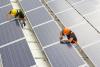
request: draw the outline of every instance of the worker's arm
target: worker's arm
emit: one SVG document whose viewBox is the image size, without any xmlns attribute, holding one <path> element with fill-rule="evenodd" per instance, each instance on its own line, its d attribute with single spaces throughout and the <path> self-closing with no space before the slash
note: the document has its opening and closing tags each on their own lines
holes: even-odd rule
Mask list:
<svg viewBox="0 0 100 67">
<path fill-rule="evenodd" d="M 70 42 L 71 43 L 73 39 L 74 38 L 70 38 L 70 39 L 61 40 L 64 42 Z"/>
<path fill-rule="evenodd" d="M 67 40 L 67 41 L 71 43 L 73 40 L 72 36 L 71 38 Z"/>
</svg>

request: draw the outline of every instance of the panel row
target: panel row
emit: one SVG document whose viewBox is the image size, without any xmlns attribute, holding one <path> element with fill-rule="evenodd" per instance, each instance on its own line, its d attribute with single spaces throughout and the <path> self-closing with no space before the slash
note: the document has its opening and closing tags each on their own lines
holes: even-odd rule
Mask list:
<svg viewBox="0 0 100 67">
<path fill-rule="evenodd" d="M 49 47 L 45 49 L 44 49 L 46 53 L 47 54 L 50 61 L 52 65 L 52 67 L 80 67 L 80 66 L 85 64 L 76 52 L 73 48 L 73 47 L 70 48 L 66 46 L 69 44 L 63 45 L 59 43 L 57 44 L 56 44 L 53 46 Z"/>
<path fill-rule="evenodd" d="M 0 46 L 4 44 L 8 43 L 17 39 L 24 37 L 21 29 L 18 24 L 19 23 L 15 21 L 11 21 L 13 22 L 10 22 L 0 26 Z"/>
<path fill-rule="evenodd" d="M 56 7 L 60 10 L 61 10 L 61 12 L 62 13 L 58 13 L 56 14 L 58 17 L 62 22 L 65 26 L 70 27 L 74 30 L 72 31 L 75 31 L 77 37 L 80 44 L 81 47 L 82 45 L 82 47 L 92 42 L 94 42 L 100 39 L 98 33 L 87 23 L 85 19 L 82 18 L 80 14 L 79 14 L 73 9 L 66 10 L 66 8 L 63 12 L 63 9 L 62 11 L 61 8 L 56 6 L 55 9 Z M 99 21 L 97 20 L 99 20 L 96 16 L 100 17 L 99 16 L 99 14 L 97 16 L 97 11 L 95 15 L 94 13 L 95 16 L 91 16 L 91 20 L 94 24 L 92 25 L 96 25 L 96 27 L 100 28 L 100 24 L 99 26 L 100 23 L 98 23 Z M 60 4 L 58 2 L 61 1 L 61 0 L 58 1 L 59 0 L 55 0 L 56 2 L 53 1 L 52 3 L 56 3 L 51 5 L 53 6 L 49 5 L 49 2 L 48 4 L 51 9 L 55 12 L 54 7 L 52 7 L 56 5 L 54 4 Z M 77 3 L 73 5 L 75 5 L 80 6 L 78 5 L 76 4 L 84 5 L 81 3 L 88 3 L 84 0 L 85 1 L 79 0 L 76 1 Z M 96 1 L 94 2 L 95 1 L 89 2 L 89 1 L 87 2 L 92 4 L 91 5 L 95 3 L 96 3 Z M 64 2 L 62 0 L 62 4 L 63 3 L 62 6 L 64 4 L 65 5 L 64 3 L 66 2 L 66 6 L 67 4 L 68 5 L 67 1 Z M 72 3 L 71 1 L 68 1 L 72 4 L 73 1 L 74 3 L 74 1 L 75 0 L 72 0 Z M 81 7 L 80 9 L 83 8 L 81 9 L 87 8 L 83 6 L 84 8 Z M 99 10 L 98 14 L 99 12 L 100 12 Z M 88 19 L 90 19 L 89 17 Z M 91 10 L 91 7 L 90 8 Z M 96 21 L 98 22 L 95 22 Z"/>
<path fill-rule="evenodd" d="M 4 67 L 29 67 L 33 65 L 35 65 L 35 63 L 33 59 L 32 55 L 28 46 L 26 40 L 21 40 L 21 41 L 11 44 L 10 45 L 3 48 L 0 48 L 0 52 L 2 60 L 3 66 Z"/>
<path fill-rule="evenodd" d="M 100 36 L 88 23 L 86 24 L 81 25 L 78 27 L 72 29 L 76 32 L 76 33 L 79 39 L 79 42 L 81 46 L 83 46 L 85 52 L 89 57 L 95 65 L 95 67 L 99 67 L 100 65 L 100 58 L 99 60 L 100 56 L 99 54 L 100 50 L 100 45 L 99 47 L 100 41 Z M 100 1 L 98 0 L 84 0 L 79 3 L 73 5 L 74 4 L 72 4 L 83 16 L 88 20 L 89 20 L 90 23 L 96 28 L 100 31 L 100 22 L 99 24 L 100 20 L 99 18 L 100 16 L 100 8 L 99 10 L 100 6 Z"/>
<path fill-rule="evenodd" d="M 33 27 L 33 29 L 36 35 L 42 46 L 43 47 L 49 46 L 51 44 L 59 41 L 59 34 L 60 30 L 56 24 L 55 25 L 55 21 L 51 21 L 52 19 L 48 13 L 45 9 L 46 8 L 42 7 L 41 8 L 34 10 L 30 12 L 26 13 L 28 17 L 28 18 L 31 23 Z M 77 67 L 84 64 L 83 60 L 82 60 L 73 48 L 67 48 L 67 46 L 59 44 L 56 44 L 56 46 L 52 46 L 44 49 L 44 50 L 46 53 L 46 54 L 50 61 L 53 67 L 68 67 L 66 66 L 70 67 L 74 67 L 73 66 Z M 65 52 L 66 52 L 66 54 L 64 53 L 66 57 L 63 57 L 63 53 L 62 55 L 60 55 L 62 51 L 62 53 Z M 57 56 L 57 58 L 52 59 L 52 57 L 54 57 Z M 53 50 L 55 49 L 55 53 L 52 52 L 54 52 Z M 68 53 L 70 55 L 67 55 L 67 51 Z M 62 50 L 60 53 L 60 49 Z M 76 57 L 73 57 L 74 55 Z M 65 62 L 65 63 L 62 62 L 66 61 Z M 76 62 L 77 63 L 75 63 L 72 62 Z M 26 8 L 25 6 L 24 9 Z M 47 22 L 50 21 L 52 22 Z M 70 59 L 68 58 L 71 57 Z M 72 64 L 70 63 L 74 63 L 73 64 Z M 62 7 L 64 7 L 63 5 Z M 59 57 L 59 61 L 58 59 Z M 45 24 L 42 24 L 43 23 Z M 57 46 L 58 45 L 60 46 Z M 73 58 L 73 61 L 72 59 Z M 64 60 L 65 59 L 67 60 Z"/>
<path fill-rule="evenodd" d="M 99 18 L 100 16 L 100 8 L 99 10 L 100 6 L 100 1 L 98 0 L 84 0 L 79 3 L 73 5 L 72 3 L 72 5 L 83 15 L 84 15 L 84 18 L 85 16 L 88 21 L 89 19 L 89 21 L 94 27 L 100 31 L 100 22 L 99 24 L 100 20 Z"/>
<path fill-rule="evenodd" d="M 72 30 L 76 33 L 79 43 L 81 47 L 84 47 L 84 50 L 88 56 L 89 56 L 92 61 L 96 66 L 97 67 L 99 67 L 99 60 L 100 62 L 99 58 L 100 58 L 98 53 L 100 52 L 99 48 L 99 44 L 100 42 L 98 44 L 99 39 L 100 40 L 100 36 L 87 22 L 73 9 L 68 9 L 70 10 L 62 11 L 62 12 L 57 14 L 58 17 L 62 22 L 65 26 L 71 26 Z M 89 1 L 83 0 L 77 1 L 75 5 L 74 0 L 69 0 L 69 2 L 73 5 L 74 5 L 75 8 L 89 20 L 99 31 L 100 29 L 100 25 L 99 21 L 100 11 L 98 8 L 99 8 L 100 0 L 99 2 L 96 0 L 91 0 L 93 1 L 87 0 Z M 52 7 L 50 6 L 52 5 L 49 5 L 53 11 L 55 12 L 54 7 Z M 92 44 L 96 42 L 97 42 L 96 44 Z M 49 54 L 50 53 L 49 51 L 51 50 L 48 50 Z M 52 6 L 56 6 L 53 4 Z M 59 9 L 60 11 L 60 7 L 58 7 Z M 89 46 L 90 44 L 90 48 Z M 54 58 L 56 58 L 55 56 Z M 92 45 L 94 46 L 91 46 Z"/>
<path fill-rule="evenodd" d="M 50 22 L 46 24 L 40 26 L 33 29 L 35 32 L 35 33 L 37 36 L 42 46 L 45 47 L 44 50 L 45 51 L 48 58 L 49 58 L 50 62 L 52 65 L 52 67 L 77 67 L 81 65 L 85 64 L 83 61 L 76 52 L 73 48 L 74 47 L 69 48 L 67 44 L 65 45 L 61 44 L 57 43 L 59 44 L 53 44 L 59 41 L 59 33 L 60 31 L 58 27 L 53 20 L 52 22 Z M 47 49 L 46 47 L 47 45 Z M 49 46 L 51 47 L 48 47 Z"/>
</svg>

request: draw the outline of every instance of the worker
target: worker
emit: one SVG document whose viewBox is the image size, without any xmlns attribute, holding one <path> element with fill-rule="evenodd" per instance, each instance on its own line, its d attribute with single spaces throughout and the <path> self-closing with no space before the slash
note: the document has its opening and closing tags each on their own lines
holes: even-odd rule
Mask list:
<svg viewBox="0 0 100 67">
<path fill-rule="evenodd" d="M 26 25 L 25 21 L 25 17 L 22 11 L 20 10 L 22 9 L 14 9 L 10 10 L 8 14 L 9 14 L 14 17 L 20 21 L 22 28 L 24 24 L 24 27 Z"/>
<path fill-rule="evenodd" d="M 60 32 L 60 43 L 68 43 L 77 44 L 77 39 L 74 33 L 75 32 L 70 31 L 72 30 L 66 27 Z M 67 39 L 62 38 L 65 36 L 67 36 Z"/>
</svg>

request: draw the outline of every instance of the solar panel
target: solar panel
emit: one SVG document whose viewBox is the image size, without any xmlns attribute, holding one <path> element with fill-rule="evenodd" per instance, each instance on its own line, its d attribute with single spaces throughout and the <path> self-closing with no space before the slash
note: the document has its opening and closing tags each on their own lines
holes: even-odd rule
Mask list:
<svg viewBox="0 0 100 67">
<path fill-rule="evenodd" d="M 80 45 L 84 47 L 83 48 L 85 52 L 89 57 L 91 60 L 95 65 L 95 67 L 99 67 L 100 65 L 100 58 L 99 60 L 100 57 L 99 52 L 100 54 L 100 49 L 99 51 L 100 45 L 99 47 L 100 41 L 100 36 L 88 23 L 86 24 L 80 25 L 80 26 L 76 28 L 78 30 L 76 31 L 74 27 L 73 29 L 76 33 L 78 38 L 79 38 Z M 100 22 L 99 24 L 100 19 L 99 21 L 100 13 L 99 15 L 100 11 L 98 8 L 99 8 L 100 1 L 98 0 L 83 0 L 82 2 L 75 4 L 77 5 L 73 5 L 83 16 L 84 14 L 84 17 L 88 20 L 89 20 L 90 23 L 96 28 L 100 31 Z"/>
<path fill-rule="evenodd" d="M 35 65 L 35 63 L 33 59 L 32 55 L 27 44 L 26 40 L 23 40 L 12 44 L 9 46 L 3 47 L 5 48 L 0 48 L 1 57 L 2 57 L 3 66 L 6 67 L 29 67 L 33 65 Z"/>
<path fill-rule="evenodd" d="M 35 32 L 42 45 L 45 46 L 53 43 L 59 41 L 59 33 L 60 31 L 58 27 L 57 26 L 53 20 L 52 22 L 50 22 L 44 25 L 37 27 L 33 29 Z"/>
<path fill-rule="evenodd" d="M 13 22 L 10 22 L 0 26 L 0 46 L 9 42 L 13 41 L 22 37 L 23 37 L 23 34 L 21 28 L 18 26 L 17 26 L 15 21 L 11 21 Z"/>
<path fill-rule="evenodd" d="M 86 23 L 84 24 L 83 24 L 74 28 L 72 28 L 72 29 L 75 33 L 77 37 L 80 44 L 81 47 L 82 45 L 82 47 L 94 42 L 100 40 L 99 34 L 87 23 Z"/>
<path fill-rule="evenodd" d="M 0 8 L 0 23 L 2 23 L 11 19 L 11 18 L 7 16 L 9 10 L 12 9 L 12 6 L 10 5 L 7 6 L 3 8 Z"/>
<path fill-rule="evenodd" d="M 100 32 L 100 18 L 99 20 L 100 15 L 100 11 L 99 8 L 97 12 L 96 10 L 94 13 L 84 16 L 91 22 L 91 24 L 95 26 L 95 28 L 97 28 Z"/>
<path fill-rule="evenodd" d="M 47 54 L 50 61 L 52 65 L 52 67 L 79 67 L 79 66 L 84 64 L 84 63 L 81 58 L 77 55 L 76 51 L 72 48 L 68 48 L 67 45 L 59 44 L 60 43 L 56 44 L 55 45 L 44 49 L 46 53 Z"/>
<path fill-rule="evenodd" d="M 50 58 L 51 57 L 53 56 L 51 55 L 56 56 L 58 55 L 59 56 L 60 51 L 59 50 L 55 51 L 59 53 L 55 55 L 56 54 L 51 54 L 53 55 L 49 54 L 49 53 L 53 53 L 53 52 L 49 50 L 52 50 L 48 48 L 50 47 L 46 48 L 47 45 L 48 47 L 49 45 L 59 41 L 59 33 L 60 31 L 58 27 L 55 23 L 55 21 L 52 21 L 52 19 L 48 13 L 45 9 L 46 8 L 42 7 L 37 9 L 36 9 L 27 13 L 26 13 L 29 20 L 32 24 L 33 28 L 33 30 L 34 30 L 37 37 L 41 43 L 41 44 L 43 47 L 41 48 L 44 48 L 45 47 L 44 51 L 45 49 L 47 56 L 48 57 L 49 57 L 50 62 L 51 62 L 53 66 L 54 64 L 54 67 L 63 67 L 61 66 L 60 65 L 60 64 L 63 65 L 62 62 L 59 61 L 64 61 L 65 61 L 63 56 L 62 59 L 56 60 L 58 59 L 54 59 L 52 60 L 52 58 Z M 72 63 L 75 65 L 72 65 L 72 66 L 75 66 L 76 66 L 76 67 L 81 65 L 82 64 L 83 66 L 84 63 L 82 59 L 80 59 L 80 58 L 76 52 L 73 48 L 69 49 L 68 48 L 69 52 L 70 50 L 73 52 L 70 52 L 74 55 L 69 54 L 72 56 L 74 56 L 75 53 L 75 57 L 73 57 L 77 63 L 74 63 L 76 64 Z M 66 64 L 68 61 L 67 60 L 72 61 L 72 59 L 70 59 L 66 58 L 66 60 L 64 67 L 65 66 L 68 64 Z M 56 62 L 59 62 L 59 65 L 60 66 L 56 66 L 58 63 Z M 71 63 L 67 65 L 70 67 L 71 66 L 71 64 Z M 57 49 L 59 49 L 61 48 L 56 46 Z M 66 51 L 68 50 L 66 49 L 63 50 Z M 61 44 L 58 45 L 63 46 Z M 66 46 L 65 46 L 63 47 L 68 47 Z M 53 63 L 54 61 L 56 63 Z M 61 52 L 63 53 L 62 50 Z M 54 47 L 53 45 L 52 47 Z M 69 56 L 68 54 L 67 56 Z"/>
<path fill-rule="evenodd" d="M 100 4 L 96 1 L 98 0 L 85 0 L 75 5 L 72 5 L 83 15 L 87 14 L 96 10 L 96 6 Z"/>
<path fill-rule="evenodd" d="M 18 23 L 18 21 L 17 23 L 14 19 L 13 21 L 10 20 L 14 18 L 12 16 L 11 18 L 7 16 L 9 10 L 13 8 L 12 7 L 9 3 L 9 5 L 7 4 L 11 1 L 7 0 L 0 0 L 0 53 L 1 57 L 0 62 L 2 58 L 2 61 L 3 67 L 29 67 L 35 65 L 35 64 L 34 60 L 30 51 L 27 43 L 26 40 L 22 40 L 25 39 L 23 35 L 22 31 Z"/>
<path fill-rule="evenodd" d="M 6 4 L 10 3 L 10 0 L 0 0 L 0 7 L 6 5 Z"/>
<path fill-rule="evenodd" d="M 80 2 L 73 5 L 74 4 L 72 4 L 78 11 L 79 12 L 83 15 L 84 15 L 84 17 L 96 28 L 99 32 L 100 30 L 100 24 L 99 22 L 100 20 L 96 17 L 100 17 L 99 12 L 100 12 L 99 8 L 100 8 L 99 6 L 100 2 L 99 0 L 90 0 L 86 1 L 88 0 L 82 0 L 84 1 L 80 1 Z M 70 0 L 69 2 L 71 3 Z"/>
<path fill-rule="evenodd" d="M 100 56 L 100 41 L 96 43 L 89 47 L 85 48 L 84 49 L 84 50 L 91 59 L 95 65 L 95 67 L 99 67 L 100 65 L 100 58 L 99 60 Z"/>
<path fill-rule="evenodd" d="M 81 59 L 73 48 L 68 48 L 68 46 L 67 45 L 59 44 L 59 43 L 55 45 L 56 44 L 54 43 L 59 41 L 59 34 L 60 30 L 59 29 L 53 20 L 52 22 L 50 22 L 44 25 L 42 25 L 33 29 L 35 32 L 38 38 L 41 43 L 42 47 L 43 45 L 44 51 L 45 51 L 47 56 L 49 59 L 52 66 L 53 67 L 77 67 L 81 65 L 85 64 L 82 59 Z M 50 46 L 52 47 L 49 47 Z"/>
<path fill-rule="evenodd" d="M 58 17 L 62 22 L 65 26 L 71 26 L 74 27 L 73 29 L 75 32 L 79 41 L 80 45 L 83 46 L 86 45 L 92 42 L 91 42 L 99 39 L 98 36 L 94 36 L 98 34 L 95 32 L 95 34 L 94 34 L 94 31 L 93 28 L 88 23 L 86 25 L 80 26 L 81 25 L 81 23 L 86 23 L 86 21 L 74 9 L 70 9 L 70 10 L 61 13 L 63 13 L 57 14 Z M 93 31 L 93 33 L 91 34 L 91 31 L 89 35 L 89 30 L 92 28 Z M 86 37 L 90 37 L 87 39 Z M 79 24 L 79 25 L 76 25 L 76 24 Z M 52 7 L 51 7 L 52 10 Z M 75 28 L 75 27 L 77 27 Z M 88 29 L 90 29 L 88 30 Z M 76 31 L 76 30 L 78 30 Z M 85 31 L 83 32 L 83 31 Z M 84 34 L 86 34 L 84 35 Z M 90 35 L 91 34 L 91 36 Z M 91 38 L 91 37 L 93 37 Z M 58 8 L 59 8 L 59 7 Z M 76 25 L 76 26 L 75 25 Z M 83 28 L 82 27 L 83 27 Z M 85 28 L 84 28 L 85 27 Z M 84 28 L 84 29 L 83 29 Z M 88 34 L 87 34 L 88 33 Z M 93 39 L 92 39 L 93 38 Z M 90 40 L 89 40 L 90 39 Z"/>
<path fill-rule="evenodd" d="M 25 0 L 23 0 L 20 2 L 24 9 L 26 11 L 36 8 L 40 6 L 42 6 L 42 4 L 38 1 L 40 0 L 29 0 L 31 1 Z"/>
<path fill-rule="evenodd" d="M 51 17 L 46 10 L 42 7 L 43 8 L 40 8 L 36 10 L 29 12 L 27 14 L 28 17 L 33 26 L 35 26 L 42 23 L 46 22 L 52 19 Z"/>
<path fill-rule="evenodd" d="M 66 10 L 71 8 L 66 2 L 65 0 L 55 0 L 49 3 L 48 4 L 51 9 L 52 7 L 52 10 L 56 13 Z M 60 8 L 59 9 L 59 7 L 60 7 Z"/>
<path fill-rule="evenodd" d="M 58 18 L 61 20 L 64 25 L 69 27 L 77 24 L 84 23 L 86 21 L 73 9 L 71 9 L 69 10 L 59 14 L 57 14 Z"/>
<path fill-rule="evenodd" d="M 80 44 L 80 46 L 84 48 L 84 50 L 86 53 L 96 66 L 97 67 L 99 67 L 100 66 L 99 62 L 100 62 L 99 58 L 100 58 L 98 53 L 100 52 L 99 47 L 99 45 L 100 41 L 98 44 L 99 39 L 100 40 L 99 36 L 100 36 L 88 23 L 87 24 L 85 20 L 84 22 L 83 19 L 77 14 L 76 14 L 76 18 L 72 16 L 75 16 L 74 14 L 75 13 L 71 11 L 73 10 L 69 10 L 70 13 L 68 13 L 68 11 L 65 12 L 58 15 L 57 15 L 60 19 L 61 20 L 62 20 L 65 26 L 72 26 L 72 28 L 72 29 L 75 33 L 76 34 Z M 78 1 L 80 0 L 69 0 L 70 3 L 74 5 L 74 6 L 80 13 L 86 17 L 86 20 L 87 18 L 90 22 L 91 23 L 99 30 L 100 30 L 100 25 L 99 20 L 100 14 L 99 16 L 100 10 L 98 8 L 100 7 L 98 6 L 100 3 L 99 4 L 100 0 L 99 2 L 95 0 L 89 1 L 91 0 L 86 1 L 88 0 L 82 0 Z M 85 22 L 84 24 L 80 24 L 80 25 L 73 26 L 74 25 L 77 23 L 79 23 L 77 22 L 81 23 Z M 65 21 L 69 21 L 73 23 L 72 24 L 67 22 Z M 49 56 L 50 54 L 48 55 L 51 59 L 52 58 L 54 57 L 52 56 L 53 57 Z M 48 50 L 49 54 L 50 52 L 49 51 L 51 50 Z M 75 1 L 77 2 L 75 3 L 74 1 Z M 50 8 L 53 9 L 53 8 L 54 7 Z M 54 51 L 55 50 L 51 51 L 54 52 Z M 78 20 L 73 20 L 76 19 Z M 64 66 L 59 66 L 62 67 Z M 67 16 L 67 20 L 66 18 Z M 70 19 L 72 20 L 69 20 Z M 52 63 L 53 65 L 53 62 Z"/>
</svg>

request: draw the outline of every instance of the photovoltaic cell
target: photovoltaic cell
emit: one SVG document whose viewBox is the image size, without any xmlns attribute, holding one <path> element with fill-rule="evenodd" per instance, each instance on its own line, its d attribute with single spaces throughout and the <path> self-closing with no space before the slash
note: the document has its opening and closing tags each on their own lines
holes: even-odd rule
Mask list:
<svg viewBox="0 0 100 67">
<path fill-rule="evenodd" d="M 33 59 L 32 55 L 27 44 L 25 40 L 21 40 L 23 41 L 20 41 L 10 45 L 11 46 L 7 46 L 3 48 L 0 48 L 1 57 L 2 57 L 3 66 L 6 67 L 29 67 L 33 65 L 35 65 L 35 63 Z"/>
<path fill-rule="evenodd" d="M 6 5 L 10 3 L 10 0 L 0 0 L 0 7 Z"/>
<path fill-rule="evenodd" d="M 44 25 L 37 27 L 33 29 L 35 32 L 42 45 L 45 46 L 53 43 L 59 41 L 59 33 L 60 31 L 58 27 L 57 26 L 53 20 L 52 22 L 50 22 Z"/>
<path fill-rule="evenodd" d="M 95 67 L 99 67 L 100 65 L 100 58 L 99 60 L 100 56 L 100 41 L 97 43 L 96 43 L 89 47 L 85 48 L 84 49 L 84 50 L 86 53 L 88 55 L 95 65 Z"/>
<path fill-rule="evenodd" d="M 67 4 L 65 0 L 55 0 L 49 3 L 48 4 L 51 9 L 56 13 L 66 10 L 72 8 L 68 5 L 70 4 Z"/>
<path fill-rule="evenodd" d="M 72 5 L 83 15 L 90 13 L 96 10 L 96 7 L 100 4 L 95 0 L 84 0 L 84 1 L 75 5 Z"/>
<path fill-rule="evenodd" d="M 55 45 L 44 49 L 52 65 L 52 67 L 77 67 L 84 64 L 84 63 L 77 53 L 75 51 L 73 48 L 74 47 L 71 47 L 69 48 L 66 43 L 65 45 L 63 44 L 58 44 L 60 43 L 56 44 Z"/>
<path fill-rule="evenodd" d="M 46 10 L 42 7 L 43 8 L 38 9 L 34 11 L 32 11 L 28 13 L 27 14 L 28 17 L 33 26 L 35 26 L 42 23 L 46 22 L 52 19 L 51 17 Z"/>
<path fill-rule="evenodd" d="M 36 8 L 40 6 L 42 6 L 42 4 L 38 1 L 40 0 L 23 0 L 20 2 L 25 11 L 26 11 Z"/>
<path fill-rule="evenodd" d="M 0 8 L 0 23 L 2 23 L 11 19 L 13 18 L 9 15 L 8 17 L 8 12 L 9 12 L 11 8 L 12 10 L 12 6 L 10 5 L 3 8 Z"/>
<path fill-rule="evenodd" d="M 95 26 L 95 28 L 97 28 L 100 32 L 100 17 L 99 19 L 100 15 L 100 10 L 98 9 L 99 10 L 91 14 L 85 16 L 90 22 L 91 24 Z"/>
<path fill-rule="evenodd" d="M 70 27 L 68 26 L 72 26 L 76 24 L 85 23 L 82 21 L 86 21 L 73 9 L 71 9 L 67 11 L 59 14 L 57 14 L 58 18 L 61 20 L 64 25 Z"/>
<path fill-rule="evenodd" d="M 23 34 L 21 28 L 18 26 L 17 25 L 15 21 L 11 21 L 13 22 L 10 22 L 0 26 L 0 46 L 9 42 L 13 41 L 22 37 L 23 37 Z"/>
</svg>

